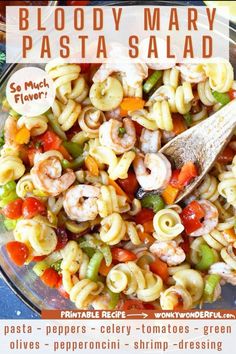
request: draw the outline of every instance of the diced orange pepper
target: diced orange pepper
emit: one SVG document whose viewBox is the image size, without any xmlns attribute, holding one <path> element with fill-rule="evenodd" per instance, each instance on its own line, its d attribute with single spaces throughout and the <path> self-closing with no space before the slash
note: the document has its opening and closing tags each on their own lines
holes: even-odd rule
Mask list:
<svg viewBox="0 0 236 354">
<path fill-rule="evenodd" d="M 149 233 L 145 232 L 138 231 L 138 235 L 140 239 L 143 243 L 151 243 L 155 242 L 154 236 L 153 238 Z"/>
<path fill-rule="evenodd" d="M 126 117 L 128 115 L 128 111 L 123 109 L 120 107 L 120 112 L 119 113 L 121 117 Z"/>
<path fill-rule="evenodd" d="M 161 195 L 163 198 L 165 203 L 169 205 L 174 203 L 179 192 L 179 189 L 173 187 L 169 184 L 168 184 L 164 191 L 163 191 Z"/>
<path fill-rule="evenodd" d="M 173 124 L 173 131 L 175 135 L 177 135 L 181 133 L 187 129 L 186 125 L 185 124 L 184 120 L 181 115 L 177 114 L 173 114 L 172 118 Z"/>
<path fill-rule="evenodd" d="M 103 259 L 100 265 L 99 269 L 99 273 L 103 276 L 107 276 L 110 270 L 112 269 L 113 265 L 112 263 L 110 266 L 107 266 L 104 259 Z"/>
<path fill-rule="evenodd" d="M 94 158 L 90 157 L 92 156 L 87 156 L 85 160 L 85 165 L 87 169 L 91 174 L 95 176 L 99 176 L 99 168 L 97 163 Z"/>
<path fill-rule="evenodd" d="M 29 142 L 30 138 L 30 132 L 26 127 L 22 127 L 16 134 L 15 138 L 15 142 L 19 144 L 27 144 Z"/>
<path fill-rule="evenodd" d="M 126 111 L 132 111 L 142 109 L 144 107 L 145 101 L 142 99 L 138 97 L 125 97 L 122 101 L 120 105 L 121 110 Z"/>
<path fill-rule="evenodd" d="M 227 229 L 223 231 L 223 236 L 225 237 L 226 241 L 230 242 L 234 242 L 236 239 L 236 235 L 234 229 L 235 228 L 229 228 L 231 229 Z"/>
<path fill-rule="evenodd" d="M 148 221 L 144 223 L 143 222 L 144 232 L 149 233 L 150 233 L 154 232 L 153 221 L 151 220 L 152 221 Z"/>
<path fill-rule="evenodd" d="M 131 201 L 129 197 L 117 183 L 113 180 L 109 178 L 108 180 L 109 184 L 110 185 L 114 187 L 116 191 L 117 194 L 121 196 L 125 196 L 129 202 Z"/>
</svg>

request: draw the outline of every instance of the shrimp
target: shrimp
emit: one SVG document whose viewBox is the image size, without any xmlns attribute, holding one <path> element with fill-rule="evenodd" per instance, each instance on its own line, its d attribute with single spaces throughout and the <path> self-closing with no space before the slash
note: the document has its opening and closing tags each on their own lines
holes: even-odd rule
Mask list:
<svg viewBox="0 0 236 354">
<path fill-rule="evenodd" d="M 211 266 L 209 270 L 209 274 L 217 274 L 221 276 L 223 280 L 224 281 L 233 285 L 236 286 L 236 271 L 235 271 L 227 264 L 223 262 L 218 262 L 212 265 Z"/>
<path fill-rule="evenodd" d="M 143 128 L 142 131 L 140 138 L 140 143 L 141 141 L 140 148 L 143 153 L 157 153 L 161 146 L 161 134 L 159 130 L 153 131 Z"/>
<path fill-rule="evenodd" d="M 168 183 L 171 177 L 171 165 L 167 158 L 161 153 L 147 153 L 143 159 L 141 155 L 137 155 L 133 163 L 134 170 L 138 181 L 141 186 L 144 190 L 153 190 L 164 189 Z M 149 174 L 148 170 L 152 171 Z"/>
<path fill-rule="evenodd" d="M 113 72 L 120 72 L 124 74 L 128 85 L 134 88 L 137 88 L 143 81 L 148 75 L 148 67 L 146 64 L 142 63 L 118 63 L 112 62 L 114 63 L 106 63 L 102 64 L 93 77 L 93 82 L 102 82 L 106 80 Z"/>
<path fill-rule="evenodd" d="M 100 189 L 97 187 L 89 185 L 82 184 L 73 187 L 68 190 L 65 194 L 63 204 L 66 213 L 70 219 L 80 222 L 91 220 L 93 220 L 97 217 L 98 213 L 97 200 L 100 195 Z"/>
<path fill-rule="evenodd" d="M 218 223 L 218 211 L 215 205 L 208 201 L 209 200 L 204 200 L 199 200 L 198 202 L 201 206 L 203 209 L 205 214 L 204 216 L 204 220 L 202 223 L 202 227 L 191 233 L 190 236 L 194 236 L 195 237 L 204 235 L 209 233 L 214 229 L 215 229 Z"/>
<path fill-rule="evenodd" d="M 35 164 L 31 170 L 31 174 L 33 183 L 36 189 L 38 189 L 52 196 L 57 196 L 66 190 L 72 185 L 76 178 L 75 173 L 71 170 L 62 175 L 62 167 L 60 161 L 62 159 L 62 155 L 57 151 L 52 151 L 41 154 L 37 154 L 35 161 L 34 159 Z"/>
<path fill-rule="evenodd" d="M 155 242 L 151 245 L 150 250 L 152 253 L 170 266 L 174 266 L 179 264 L 183 262 L 185 260 L 186 256 L 182 248 L 178 246 L 177 242 L 175 241 L 169 241 L 167 242 Z"/>
<path fill-rule="evenodd" d="M 181 72 L 181 76 L 183 80 L 192 83 L 198 83 L 206 80 L 207 77 L 202 65 L 200 64 L 182 64 L 176 67 Z"/>
<path fill-rule="evenodd" d="M 125 118 L 123 121 L 123 128 L 122 126 L 122 122 L 118 121 L 114 119 L 110 119 L 109 121 L 102 124 L 99 129 L 99 139 L 101 144 L 110 148 L 117 154 L 121 154 L 133 148 L 135 144 L 136 140 L 136 133 L 134 125 L 131 119 Z"/>
</svg>

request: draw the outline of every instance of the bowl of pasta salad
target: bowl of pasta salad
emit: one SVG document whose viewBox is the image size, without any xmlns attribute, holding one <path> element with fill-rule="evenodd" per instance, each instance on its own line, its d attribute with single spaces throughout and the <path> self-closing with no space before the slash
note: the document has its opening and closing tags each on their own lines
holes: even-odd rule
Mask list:
<svg viewBox="0 0 236 354">
<path fill-rule="evenodd" d="M 70 64 L 60 60 L 53 60 L 43 68 L 56 84 L 56 96 L 51 109 L 36 117 L 21 116 L 14 111 L 5 98 L 5 85 L 10 76 L 23 65 L 18 64 L 11 66 L 2 78 L 0 95 L 2 106 L 1 116 L 0 189 L 1 227 L 0 243 L 1 247 L 0 267 L 3 277 L 12 289 L 32 308 L 39 313 L 42 308 L 53 309 L 143 309 L 188 310 L 196 307 L 207 308 L 235 308 L 235 297 L 233 288 L 236 284 L 236 142 L 234 136 L 198 188 L 180 203 L 175 202 L 179 194 L 199 173 L 196 161 L 189 161 L 177 170 L 159 150 L 166 143 L 179 134 L 204 120 L 236 97 L 236 86 L 233 63 L 222 59 L 221 63 L 177 64 L 164 68 L 159 64 L 133 64 L 131 81 L 128 69 L 96 64 Z M 140 188 L 146 194 L 139 198 Z M 231 40 L 232 57 L 235 49 Z"/>
</svg>

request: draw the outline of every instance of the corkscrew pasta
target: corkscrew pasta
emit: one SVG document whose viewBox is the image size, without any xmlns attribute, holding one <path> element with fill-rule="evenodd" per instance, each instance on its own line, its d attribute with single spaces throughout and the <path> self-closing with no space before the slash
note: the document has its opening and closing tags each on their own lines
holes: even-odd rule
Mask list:
<svg viewBox="0 0 236 354">
<path fill-rule="evenodd" d="M 224 60 L 191 64 L 177 64 L 162 70 L 155 70 L 146 64 L 109 64 L 109 71 L 106 63 L 101 66 L 93 64 L 70 64 L 63 60 L 54 60 L 45 66 L 45 70 L 54 82 L 56 94 L 52 107 L 41 115 L 34 117 L 15 115 L 10 106 L 0 142 L 0 209 L 5 229 L 12 232 L 14 240 L 6 244 L 7 255 L 18 266 L 33 264 L 33 270 L 46 286 L 55 288 L 79 309 L 101 309 L 150 308 L 176 311 L 191 309 L 219 299 L 223 283 L 229 283 L 236 286 L 236 214 L 236 176 L 235 135 L 197 188 L 179 203 L 175 202 L 180 194 L 201 172 L 197 161 L 188 161 L 177 168 L 159 150 L 173 138 L 205 119 L 236 97 L 236 91 L 232 65 Z"/>
</svg>

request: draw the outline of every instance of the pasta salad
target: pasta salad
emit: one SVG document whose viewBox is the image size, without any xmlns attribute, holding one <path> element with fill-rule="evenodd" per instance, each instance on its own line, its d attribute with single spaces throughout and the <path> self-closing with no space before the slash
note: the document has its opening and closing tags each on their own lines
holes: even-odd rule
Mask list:
<svg viewBox="0 0 236 354">
<path fill-rule="evenodd" d="M 215 63 L 191 64 L 180 64 L 164 69 L 157 65 L 135 64 L 123 65 L 101 64 L 69 64 L 61 60 L 54 60 L 46 65 L 45 70 L 53 80 L 56 88 L 56 98 L 50 110 L 36 117 L 19 116 L 4 99 L 2 108 L 9 113 L 0 142 L 2 147 L 0 155 L 0 206 L 6 230 L 13 230 L 14 240 L 6 243 L 6 251 L 13 262 L 20 267 L 32 263 L 33 270 L 46 286 L 58 289 L 59 293 L 73 302 L 78 309 L 141 309 L 186 310 L 219 300 L 222 285 L 226 283 L 236 285 L 236 235 L 235 231 L 236 183 L 236 142 L 234 136 L 200 186 L 180 204 L 175 203 L 179 193 L 199 174 L 197 161 L 189 161 L 179 169 L 175 168 L 159 150 L 167 142 L 190 127 L 205 119 L 230 101 L 236 98 L 236 87 L 232 65 L 225 60 Z M 147 193 L 140 200 L 138 192 L 140 188 Z"/>
</svg>

